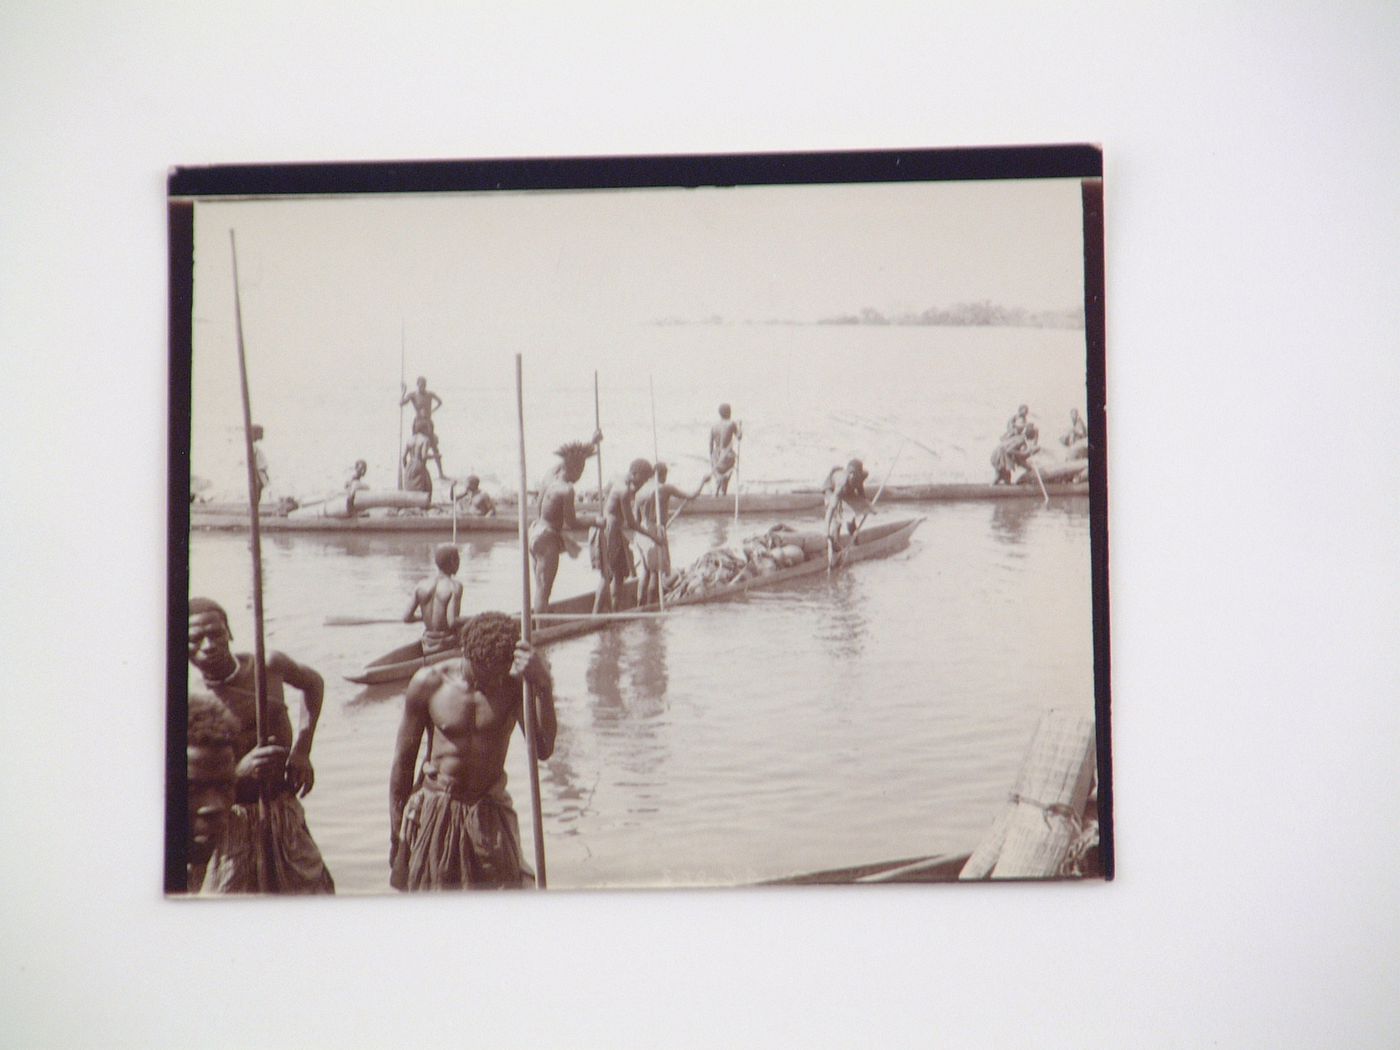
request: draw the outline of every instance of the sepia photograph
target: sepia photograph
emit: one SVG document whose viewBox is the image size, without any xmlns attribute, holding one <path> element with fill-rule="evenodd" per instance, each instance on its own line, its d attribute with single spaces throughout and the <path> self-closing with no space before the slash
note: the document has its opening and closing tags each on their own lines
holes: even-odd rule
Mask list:
<svg viewBox="0 0 1400 1050">
<path fill-rule="evenodd" d="M 366 894 L 483 888 L 636 889 L 1112 878 L 1101 154 L 1093 146 L 982 150 L 174 169 L 169 184 L 171 295 L 171 526 L 165 890 L 169 895 Z"/>
</svg>

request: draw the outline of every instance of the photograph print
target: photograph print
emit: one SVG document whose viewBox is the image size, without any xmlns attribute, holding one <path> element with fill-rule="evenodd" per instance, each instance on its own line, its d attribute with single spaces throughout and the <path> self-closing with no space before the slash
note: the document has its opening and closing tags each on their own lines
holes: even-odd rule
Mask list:
<svg viewBox="0 0 1400 1050">
<path fill-rule="evenodd" d="M 175 168 L 169 182 L 171 354 L 169 628 L 165 890 L 171 896 L 354 894 L 509 888 L 581 890 L 1112 878 L 1101 152 L 1091 146 L 996 149 Z"/>
</svg>

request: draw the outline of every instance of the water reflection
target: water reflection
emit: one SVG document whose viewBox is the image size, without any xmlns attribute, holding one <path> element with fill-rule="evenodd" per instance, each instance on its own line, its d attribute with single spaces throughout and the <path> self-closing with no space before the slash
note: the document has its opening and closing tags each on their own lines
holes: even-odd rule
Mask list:
<svg viewBox="0 0 1400 1050">
<path fill-rule="evenodd" d="M 869 624 L 865 614 L 866 602 L 863 598 L 859 582 L 853 572 L 840 572 L 830 579 L 825 602 L 814 603 L 818 618 L 816 637 L 828 646 L 831 655 L 848 660 L 864 655 L 866 637 L 869 632 Z"/>
<path fill-rule="evenodd" d="M 629 773 L 650 776 L 665 764 L 668 750 L 661 735 L 666 723 L 660 716 L 666 711 L 669 682 L 666 653 L 666 627 L 658 622 L 605 631 L 596 636 L 585 674 L 585 682 L 592 697 L 593 723 L 600 733 L 617 742 L 621 750 L 621 765 Z"/>
</svg>

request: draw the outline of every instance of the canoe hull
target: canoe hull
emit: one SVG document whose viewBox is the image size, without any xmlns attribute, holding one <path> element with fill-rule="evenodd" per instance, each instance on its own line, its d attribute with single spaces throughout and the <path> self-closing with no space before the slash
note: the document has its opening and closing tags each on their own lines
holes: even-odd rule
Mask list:
<svg viewBox="0 0 1400 1050">
<path fill-rule="evenodd" d="M 667 602 L 668 609 L 733 599 L 751 590 L 771 588 L 800 578 L 827 573 L 828 569 L 825 556 L 816 556 L 794 566 L 718 587 L 706 592 Z M 425 656 L 415 643 L 398 648 L 372 662 L 359 674 L 346 676 L 349 681 L 363 685 L 385 684 L 408 679 L 420 668 L 455 658 L 461 654 L 455 647 Z M 857 536 L 855 545 L 844 548 L 836 566 L 836 572 L 858 561 L 888 556 L 907 547 L 922 518 L 915 518 L 864 528 Z M 580 620 L 536 627 L 532 633 L 532 640 L 536 647 L 543 647 L 557 641 L 599 631 L 620 621 L 586 618 L 592 611 L 594 594 L 589 592 L 550 603 L 550 613 L 581 616 Z M 632 578 L 625 586 L 624 612 L 635 608 L 636 580 Z M 640 611 L 658 611 L 657 605 L 647 605 Z M 794 533 L 794 541 L 812 534 Z"/>
</svg>

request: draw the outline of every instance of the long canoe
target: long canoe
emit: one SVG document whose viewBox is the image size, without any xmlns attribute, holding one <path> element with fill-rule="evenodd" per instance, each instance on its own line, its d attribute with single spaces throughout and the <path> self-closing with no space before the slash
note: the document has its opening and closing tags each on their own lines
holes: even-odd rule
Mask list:
<svg viewBox="0 0 1400 1050">
<path fill-rule="evenodd" d="M 430 533 L 449 536 L 453 525 L 449 507 L 438 504 L 428 511 L 395 514 L 379 511 L 350 517 L 314 516 L 297 512 L 282 516 L 265 509 L 259 519 L 263 532 L 321 532 Z M 1029 485 L 947 484 L 888 486 L 881 498 L 882 502 L 945 502 L 1040 499 L 1040 491 L 1032 479 Z M 822 506 L 821 492 L 814 490 L 779 493 L 742 493 L 739 497 L 739 513 L 751 515 L 784 515 L 819 511 Z M 207 503 L 190 505 L 192 529 L 237 531 L 248 529 L 247 505 L 235 503 Z M 458 514 L 457 532 L 516 532 L 515 501 L 498 503 L 497 515 L 482 517 Z M 684 513 L 688 515 L 733 515 L 735 498 L 704 495 L 686 503 Z M 1046 489 L 1051 497 L 1088 497 L 1090 487 L 1085 482 L 1057 483 L 1046 477 Z M 578 514 L 597 514 L 597 501 L 579 501 Z"/>
<path fill-rule="evenodd" d="M 668 609 L 733 599 L 753 589 L 769 588 L 799 578 L 826 573 L 828 569 L 826 555 L 814 555 L 799 564 L 717 587 L 704 592 L 666 601 Z M 424 656 L 418 642 L 397 648 L 371 662 L 358 674 L 346 676 L 349 681 L 365 685 L 382 684 L 408 679 L 420 668 L 460 656 L 460 650 L 457 646 Z M 914 532 L 923 519 L 915 517 L 864 528 L 857 534 L 854 545 L 844 548 L 834 571 L 840 571 L 852 563 L 887 556 L 907 547 Z M 620 621 L 591 617 L 595 594 L 590 592 L 549 603 L 549 613 L 575 615 L 580 619 L 561 623 L 544 623 L 533 630 L 534 645 L 541 647 L 556 641 L 601 630 Z M 623 612 L 635 608 L 636 583 L 635 579 L 626 582 Z M 822 544 L 821 534 L 791 533 L 792 543 L 799 544 L 803 538 Z M 642 607 L 642 611 L 659 611 L 653 604 Z"/>
</svg>

